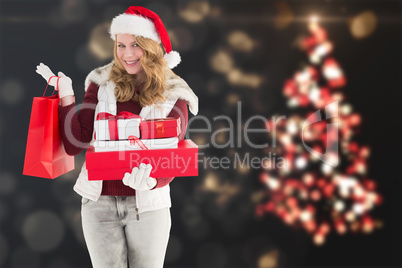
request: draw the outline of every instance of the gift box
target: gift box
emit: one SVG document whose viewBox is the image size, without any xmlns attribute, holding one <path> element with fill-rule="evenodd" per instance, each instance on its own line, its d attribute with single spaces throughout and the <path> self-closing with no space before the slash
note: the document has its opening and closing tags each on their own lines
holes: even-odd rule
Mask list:
<svg viewBox="0 0 402 268">
<path fill-rule="evenodd" d="M 133 114 L 129 112 L 122 112 L 117 115 L 112 115 L 108 113 L 100 113 L 97 115 L 97 119 L 94 124 L 95 132 L 95 139 L 104 141 L 111 140 L 127 140 L 129 136 L 133 136 L 140 137 L 140 124 L 142 120 L 138 115 Z"/>
<path fill-rule="evenodd" d="M 155 139 L 172 137 L 176 137 L 180 134 L 181 130 L 180 125 L 180 117 L 167 117 L 169 118 L 151 119 L 147 120 L 143 120 L 140 125 L 141 135 L 141 139 Z"/>
<path fill-rule="evenodd" d="M 169 149 L 137 150 L 127 151 L 96 152 L 93 146 L 88 147 L 86 154 L 86 165 L 89 180 L 122 180 L 126 172 L 130 173 L 134 167 L 138 167 L 141 163 L 150 164 L 153 166 L 150 176 L 155 178 L 162 177 L 171 177 L 198 176 L 198 147 L 192 140 L 179 140 L 177 148 Z"/>
<path fill-rule="evenodd" d="M 177 148 L 178 144 L 178 137 L 158 139 L 139 139 L 134 136 L 129 136 L 128 140 L 108 141 L 104 141 L 96 140 L 94 143 L 94 148 L 95 152 L 121 151 L 136 150 L 142 150 L 147 149 L 152 150 L 156 149 Z"/>
</svg>

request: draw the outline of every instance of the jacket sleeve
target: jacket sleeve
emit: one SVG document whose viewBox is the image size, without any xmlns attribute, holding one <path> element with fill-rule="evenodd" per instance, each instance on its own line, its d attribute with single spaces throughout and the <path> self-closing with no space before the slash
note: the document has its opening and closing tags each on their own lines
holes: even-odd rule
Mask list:
<svg viewBox="0 0 402 268">
<path fill-rule="evenodd" d="M 172 110 L 169 114 L 168 117 L 180 117 L 181 127 L 181 132 L 178 137 L 179 140 L 183 140 L 184 137 L 187 129 L 188 117 L 188 110 L 186 101 L 184 100 L 179 99 L 175 104 L 175 105 Z M 160 177 L 162 178 L 157 178 L 157 185 L 153 189 L 163 187 L 170 183 L 174 178 L 175 177 Z"/>
<path fill-rule="evenodd" d="M 95 109 L 98 102 L 97 96 L 99 88 L 95 83 L 91 83 L 88 88 L 85 94 L 83 103 L 78 112 L 75 103 L 63 107 L 59 106 L 59 113 L 60 131 L 64 146 L 67 154 L 72 155 L 77 155 L 87 147 L 92 139 L 93 131 Z"/>
</svg>

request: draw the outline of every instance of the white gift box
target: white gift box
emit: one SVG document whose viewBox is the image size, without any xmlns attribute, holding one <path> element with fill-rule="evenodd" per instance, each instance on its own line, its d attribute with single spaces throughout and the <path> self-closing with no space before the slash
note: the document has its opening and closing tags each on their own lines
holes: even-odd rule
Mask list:
<svg viewBox="0 0 402 268">
<path fill-rule="evenodd" d="M 146 148 L 142 148 L 137 141 L 132 140 L 128 140 L 108 141 L 97 140 L 93 143 L 95 152 L 123 151 L 138 150 L 146 150 Z M 178 148 L 178 137 L 174 137 L 170 138 L 150 139 L 138 139 L 144 145 L 149 149 L 161 149 Z"/>
<path fill-rule="evenodd" d="M 96 135 L 96 140 L 102 141 L 119 140 L 127 140 L 131 136 L 140 137 L 140 128 L 141 118 L 135 118 L 131 119 L 117 119 L 117 137 L 113 137 L 111 138 L 110 133 L 114 133 L 116 130 L 109 130 L 109 120 L 96 120 L 94 124 L 95 131 Z"/>
</svg>

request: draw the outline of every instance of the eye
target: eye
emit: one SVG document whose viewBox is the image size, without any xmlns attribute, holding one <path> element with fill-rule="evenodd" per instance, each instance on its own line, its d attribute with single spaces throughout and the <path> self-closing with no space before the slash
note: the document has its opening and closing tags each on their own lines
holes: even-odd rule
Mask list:
<svg viewBox="0 0 402 268">
<path fill-rule="evenodd" d="M 133 44 L 134 47 L 139 47 L 139 45 L 137 44 Z"/>
<path fill-rule="evenodd" d="M 121 48 L 125 46 L 121 44 L 117 44 L 119 45 L 117 47 Z"/>
</svg>

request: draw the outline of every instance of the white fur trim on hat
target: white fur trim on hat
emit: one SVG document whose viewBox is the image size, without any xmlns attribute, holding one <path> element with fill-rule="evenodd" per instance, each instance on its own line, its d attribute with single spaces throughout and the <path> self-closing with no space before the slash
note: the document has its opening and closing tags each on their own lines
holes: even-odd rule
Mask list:
<svg viewBox="0 0 402 268">
<path fill-rule="evenodd" d="M 164 57 L 166 61 L 169 68 L 172 69 L 178 65 L 181 61 L 181 59 L 180 54 L 176 51 L 171 51 L 171 52 L 164 55 Z"/>
<path fill-rule="evenodd" d="M 132 34 L 136 36 L 140 36 L 151 39 L 161 44 L 160 36 L 156 30 L 154 23 L 150 19 L 143 17 L 139 15 L 125 14 L 120 14 L 113 19 L 111 24 L 110 33 L 112 39 L 115 40 L 115 36 L 119 33 L 124 34 Z"/>
</svg>

